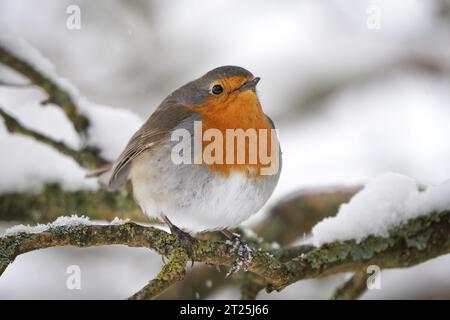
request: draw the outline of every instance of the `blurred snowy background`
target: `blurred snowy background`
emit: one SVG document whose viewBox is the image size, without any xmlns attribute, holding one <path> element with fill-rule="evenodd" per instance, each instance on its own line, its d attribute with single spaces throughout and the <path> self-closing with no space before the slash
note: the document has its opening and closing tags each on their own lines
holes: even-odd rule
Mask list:
<svg viewBox="0 0 450 320">
<path fill-rule="evenodd" d="M 262 78 L 258 86 L 263 107 L 279 127 L 283 156 L 283 170 L 279 185 L 268 206 L 290 193 L 303 188 L 362 184 L 378 174 L 389 171 L 405 174 L 425 183 L 438 184 L 450 178 L 450 1 L 446 0 L 364 0 L 320 1 L 316 0 L 280 1 L 122 1 L 0 0 L 0 33 L 27 41 L 52 62 L 57 74 L 70 80 L 89 101 L 115 108 L 128 109 L 137 115 L 126 113 L 137 125 L 153 111 L 164 97 L 176 88 L 215 67 L 228 64 L 243 66 Z M 125 298 L 143 286 L 159 269 L 162 263 L 160 257 L 142 249 L 110 247 L 81 250 L 58 248 L 21 255 L 0 279 L 0 299 L 23 298 Z M 60 175 L 75 182 L 64 184 L 68 189 L 92 188 L 92 182 L 81 181 L 84 172 L 65 158 L 49 170 L 44 157 L 55 158 L 54 151 L 43 149 L 30 139 L 13 140 L 0 123 L 0 174 L 5 177 L 0 183 L 0 192 L 34 189 Z M 445 256 L 407 270 L 384 271 L 382 275 L 382 289 L 369 291 L 362 298 L 450 298 L 450 256 Z M 68 144 L 77 142 L 58 112 L 35 107 L 43 95 L 38 89 L 0 85 L 0 105 L 12 111 L 22 119 L 57 137 L 63 135 Z M 302 281 L 277 294 L 260 294 L 261 298 L 326 299 L 345 276 L 335 276 L 319 280 Z M 82 290 L 67 290 L 66 267 L 79 264 L 82 272 Z M 74 4 L 81 8 L 81 30 L 70 30 L 66 27 L 67 7 Z M 3 66 L 0 70 L 0 82 L 21 82 Z M 210 298 L 236 298 L 240 295 L 232 289 L 223 289 Z M 117 153 L 126 140 L 117 143 Z M 261 219 L 263 212 L 248 224 Z"/>
</svg>

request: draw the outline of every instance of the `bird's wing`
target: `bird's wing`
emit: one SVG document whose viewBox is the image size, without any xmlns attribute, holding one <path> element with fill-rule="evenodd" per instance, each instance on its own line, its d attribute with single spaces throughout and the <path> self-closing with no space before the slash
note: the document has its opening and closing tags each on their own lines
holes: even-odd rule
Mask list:
<svg viewBox="0 0 450 320">
<path fill-rule="evenodd" d="M 264 114 L 265 116 L 268 120 L 272 128 L 275 129 L 275 125 L 272 119 L 266 114 Z"/>
<path fill-rule="evenodd" d="M 108 187 L 113 190 L 118 188 L 126 182 L 129 174 L 131 161 L 144 151 L 157 145 L 170 135 L 172 130 L 185 119 L 192 115 L 192 111 L 187 108 L 183 105 L 171 103 L 170 101 L 165 101 L 160 106 L 149 118 L 139 130 L 132 136 L 125 149 L 120 155 L 113 165 L 111 175 L 108 183 Z"/>
</svg>

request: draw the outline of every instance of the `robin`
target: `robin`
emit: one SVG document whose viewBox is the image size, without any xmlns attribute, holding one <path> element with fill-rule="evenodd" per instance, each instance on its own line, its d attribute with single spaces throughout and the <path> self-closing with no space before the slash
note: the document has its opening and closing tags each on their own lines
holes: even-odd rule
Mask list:
<svg viewBox="0 0 450 320">
<path fill-rule="evenodd" d="M 237 66 L 224 66 L 212 70 L 201 77 L 184 85 L 169 95 L 136 133 L 132 137 L 125 149 L 114 163 L 109 173 L 108 187 L 115 190 L 127 181 L 131 181 L 134 198 L 146 215 L 152 218 L 161 218 L 169 227 L 171 231 L 186 247 L 191 255 L 191 247 L 193 239 L 188 232 L 220 231 L 229 239 L 238 242 L 238 249 L 244 252 L 245 259 L 250 258 L 249 249 L 228 229 L 238 225 L 255 213 L 264 205 L 273 192 L 280 176 L 281 158 L 276 135 L 269 135 L 268 139 L 259 139 L 258 152 L 263 149 L 271 151 L 274 161 L 278 162 L 277 170 L 270 174 L 263 174 L 262 169 L 268 166 L 259 158 L 252 157 L 252 150 L 249 137 L 262 136 L 261 132 L 274 132 L 273 121 L 263 113 L 256 91 L 256 85 L 260 79 L 245 69 Z M 188 150 L 181 150 L 182 156 L 191 156 L 193 145 L 200 145 L 203 157 L 212 142 L 202 139 L 202 134 L 209 131 L 216 134 L 215 143 L 222 141 L 224 145 L 218 147 L 200 163 L 193 154 L 191 163 L 174 161 L 174 150 L 181 141 L 172 138 L 176 132 L 186 133 L 193 140 L 185 144 Z M 236 142 L 236 137 L 227 133 L 236 130 L 246 133 L 245 137 L 249 143 L 240 147 L 236 144 L 230 148 L 228 143 L 232 139 Z M 240 150 L 245 154 L 244 161 L 236 162 L 236 157 Z M 196 132 L 195 125 L 201 123 L 201 132 Z M 260 145 L 265 140 L 269 146 Z M 219 134 L 223 134 L 223 138 L 219 139 Z M 253 130 L 255 135 L 248 134 Z"/>
</svg>

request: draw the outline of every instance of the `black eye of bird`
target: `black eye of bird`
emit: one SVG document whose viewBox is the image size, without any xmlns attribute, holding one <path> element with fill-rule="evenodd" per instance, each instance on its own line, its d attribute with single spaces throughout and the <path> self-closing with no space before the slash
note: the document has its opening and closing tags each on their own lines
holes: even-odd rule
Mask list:
<svg viewBox="0 0 450 320">
<path fill-rule="evenodd" d="M 212 93 L 216 95 L 218 95 L 222 93 L 223 91 L 223 87 L 220 85 L 217 84 L 213 86 L 211 90 Z"/>
</svg>

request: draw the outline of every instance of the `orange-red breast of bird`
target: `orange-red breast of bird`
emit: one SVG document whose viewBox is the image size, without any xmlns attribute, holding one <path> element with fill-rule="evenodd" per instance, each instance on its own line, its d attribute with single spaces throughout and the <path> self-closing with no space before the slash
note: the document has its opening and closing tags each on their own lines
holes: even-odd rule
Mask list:
<svg viewBox="0 0 450 320">
<path fill-rule="evenodd" d="M 220 84 L 224 90 L 224 95 L 210 96 L 202 105 L 194 106 L 188 106 L 192 111 L 202 115 L 202 131 L 200 132 L 202 141 L 202 156 L 208 157 L 209 152 L 203 152 L 215 141 L 209 141 L 204 139 L 204 133 L 211 129 L 215 129 L 220 131 L 223 138 L 222 145 L 222 154 L 219 156 L 213 153 L 217 161 L 209 165 L 210 170 L 217 172 L 227 177 L 233 171 L 239 171 L 253 177 L 260 177 L 261 168 L 267 166 L 259 157 L 261 145 L 260 143 L 264 144 L 266 154 L 271 155 L 271 130 L 274 129 L 263 111 L 258 97 L 255 88 L 241 91 L 239 90 L 244 84 L 253 79 L 253 77 L 236 76 L 217 80 L 210 85 Z M 249 129 L 254 130 L 256 139 L 253 141 L 247 136 L 244 144 L 237 143 L 236 136 L 228 135 L 226 130 L 235 130 L 240 129 L 246 131 Z M 238 154 L 241 152 L 245 157 L 244 163 L 238 161 Z M 227 143 L 232 143 L 232 149 L 227 149 Z M 231 157 L 227 155 L 230 151 L 233 153 Z M 234 142 L 228 141 L 234 138 Z M 230 163 L 229 159 L 233 159 Z"/>
</svg>

